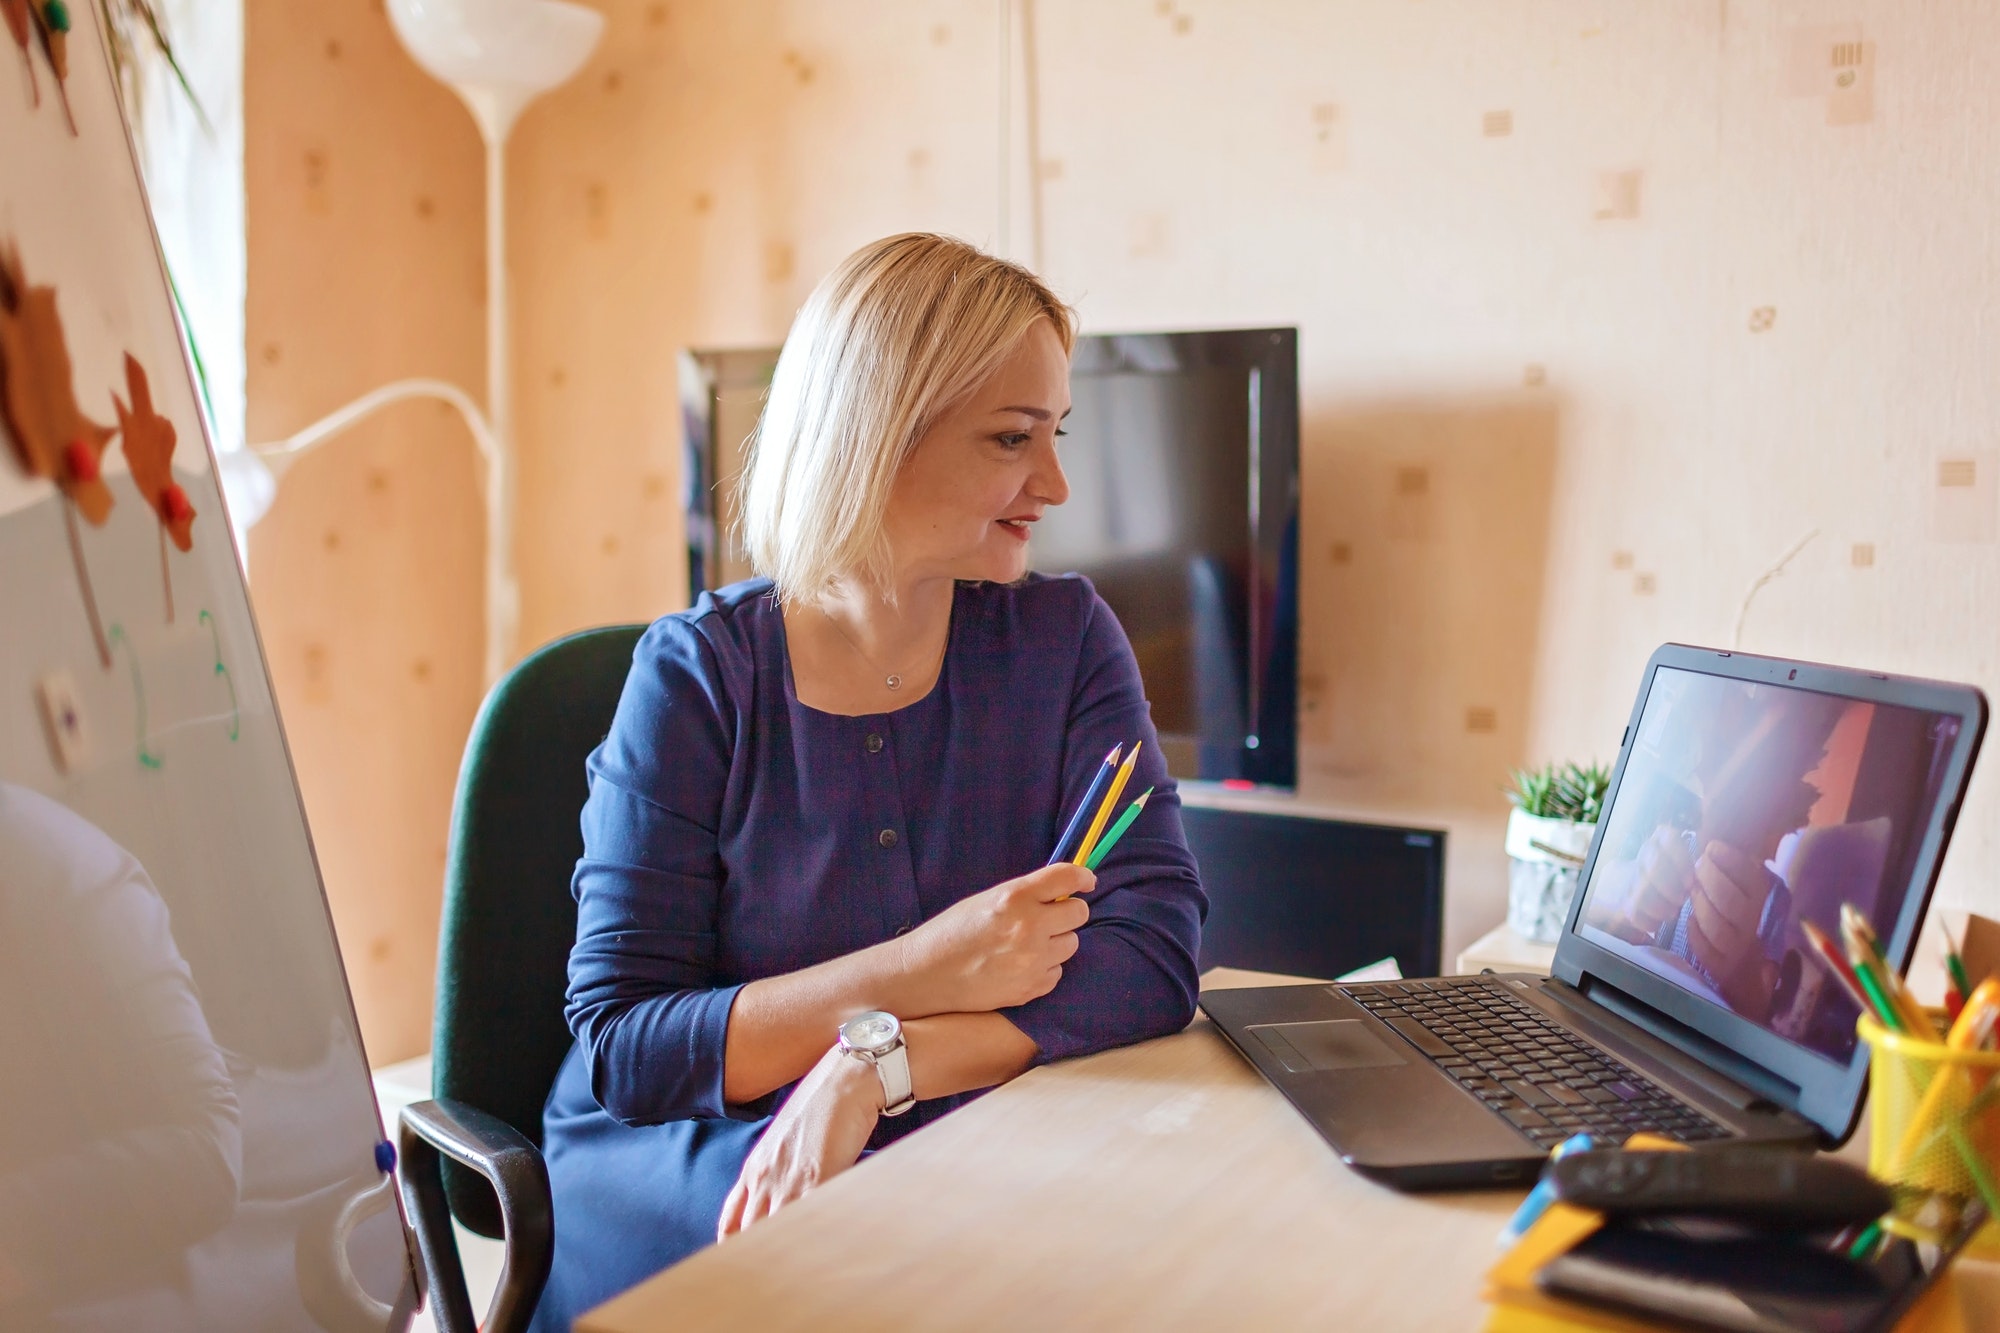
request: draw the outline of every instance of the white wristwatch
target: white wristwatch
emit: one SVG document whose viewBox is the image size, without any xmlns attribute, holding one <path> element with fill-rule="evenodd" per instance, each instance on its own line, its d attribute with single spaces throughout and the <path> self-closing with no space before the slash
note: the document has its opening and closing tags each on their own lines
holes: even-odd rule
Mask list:
<svg viewBox="0 0 2000 1333">
<path fill-rule="evenodd" d="M 872 1065 L 881 1081 L 885 1099 L 883 1114 L 893 1116 L 902 1114 L 915 1106 L 906 1048 L 899 1019 L 886 1012 L 872 1011 L 855 1016 L 841 1025 L 838 1032 L 838 1045 L 844 1055 Z"/>
</svg>

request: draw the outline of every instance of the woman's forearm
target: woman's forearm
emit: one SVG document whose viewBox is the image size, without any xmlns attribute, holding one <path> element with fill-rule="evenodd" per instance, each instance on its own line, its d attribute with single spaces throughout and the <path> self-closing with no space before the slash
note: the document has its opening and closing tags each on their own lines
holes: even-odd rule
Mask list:
<svg viewBox="0 0 2000 1333">
<path fill-rule="evenodd" d="M 729 1016 L 724 1055 L 724 1098 L 733 1105 L 745 1104 L 800 1078 L 825 1054 L 842 1022 L 861 1013 L 881 1009 L 907 1021 L 916 1013 L 914 987 L 901 951 L 892 943 L 866 949 L 800 971 L 750 982 L 738 992 Z"/>
<path fill-rule="evenodd" d="M 871 1009 L 889 1012 L 906 1023 L 933 1015 L 985 1013 L 1033 1001 L 1053 988 L 1078 947 L 1078 934 L 1090 914 L 1079 896 L 1094 887 L 1094 876 L 1079 867 L 1060 863 L 1005 882 L 959 901 L 907 934 L 811 968 L 746 984 L 735 996 L 725 1039 L 723 1091 L 726 1103 L 740 1106 L 804 1076 L 832 1044 L 840 1022 Z M 1012 1075 L 998 1071 L 991 1080 L 963 1087 L 988 1086 Z"/>
<path fill-rule="evenodd" d="M 731 1104 L 747 1103 L 804 1076 L 826 1052 L 842 1021 L 876 1008 L 903 1016 L 915 1094 L 922 1100 L 994 1086 L 1026 1072 L 1038 1052 L 1035 1042 L 999 1013 L 954 1013 L 905 1018 L 911 986 L 895 951 L 877 947 L 796 972 L 751 983 L 741 988 L 731 1012 L 725 1048 L 724 1095 Z"/>
<path fill-rule="evenodd" d="M 1037 1044 L 999 1012 L 942 1014 L 904 1023 L 914 1094 L 920 1101 L 992 1087 L 1017 1077 L 1031 1066 L 1038 1052 Z"/>
</svg>

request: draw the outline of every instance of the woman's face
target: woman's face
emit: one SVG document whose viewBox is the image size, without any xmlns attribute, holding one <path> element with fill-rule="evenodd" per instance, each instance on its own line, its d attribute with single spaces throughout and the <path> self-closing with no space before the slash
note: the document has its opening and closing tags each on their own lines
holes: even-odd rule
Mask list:
<svg viewBox="0 0 2000 1333">
<path fill-rule="evenodd" d="M 1070 492 L 1055 451 L 1059 424 L 1070 408 L 1068 359 L 1051 324 L 1045 319 L 1034 324 L 991 377 L 923 434 L 893 484 L 885 524 L 898 580 L 935 576 L 1009 583 L 1027 573 L 1029 531 L 1047 506 L 1063 504 Z"/>
</svg>

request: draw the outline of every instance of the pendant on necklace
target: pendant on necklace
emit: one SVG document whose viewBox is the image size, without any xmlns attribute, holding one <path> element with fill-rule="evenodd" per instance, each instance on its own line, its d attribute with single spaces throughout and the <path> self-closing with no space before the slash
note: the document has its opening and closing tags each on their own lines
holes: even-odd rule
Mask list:
<svg viewBox="0 0 2000 1333">
<path fill-rule="evenodd" d="M 901 677 L 895 674 L 891 674 L 886 677 L 885 685 L 888 689 L 892 691 L 899 689 L 901 682 Z"/>
</svg>

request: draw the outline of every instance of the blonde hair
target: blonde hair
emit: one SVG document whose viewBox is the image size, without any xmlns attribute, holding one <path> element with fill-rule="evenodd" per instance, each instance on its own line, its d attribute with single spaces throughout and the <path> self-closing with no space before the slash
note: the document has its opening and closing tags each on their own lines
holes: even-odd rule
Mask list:
<svg viewBox="0 0 2000 1333">
<path fill-rule="evenodd" d="M 909 232 L 874 242 L 851 254 L 818 285 L 801 309 L 784 344 L 758 425 L 751 438 L 739 492 L 740 531 L 755 571 L 772 578 L 780 598 L 815 600 L 844 578 L 858 575 L 889 591 L 889 554 L 883 523 L 893 482 L 921 436 L 988 378 L 1037 321 L 1048 319 L 1068 354 L 1074 343 L 1074 313 L 1028 270 L 951 237 Z"/>
</svg>

